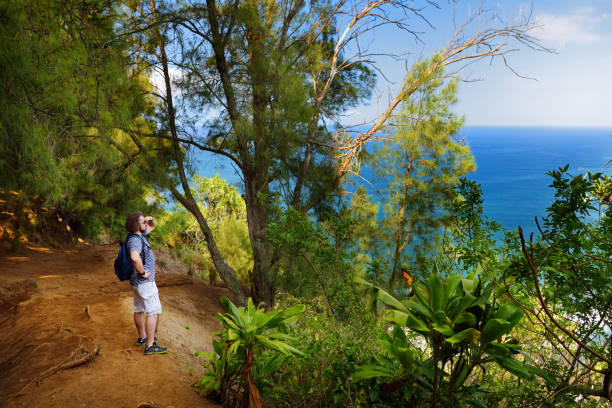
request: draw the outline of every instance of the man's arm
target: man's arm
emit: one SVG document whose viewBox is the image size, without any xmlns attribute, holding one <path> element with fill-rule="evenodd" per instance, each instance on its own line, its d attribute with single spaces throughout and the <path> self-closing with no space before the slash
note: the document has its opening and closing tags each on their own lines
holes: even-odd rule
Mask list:
<svg viewBox="0 0 612 408">
<path fill-rule="evenodd" d="M 144 235 L 148 235 L 150 232 L 154 230 L 156 226 L 156 222 L 154 218 L 151 216 L 146 216 L 148 217 L 144 217 L 144 219 L 147 225 Z"/>
<path fill-rule="evenodd" d="M 130 254 L 130 259 L 135 269 L 137 274 L 142 278 L 146 279 L 150 276 L 150 272 L 149 271 L 145 271 L 144 267 L 142 263 L 141 256 L 139 251 L 131 251 Z"/>
</svg>

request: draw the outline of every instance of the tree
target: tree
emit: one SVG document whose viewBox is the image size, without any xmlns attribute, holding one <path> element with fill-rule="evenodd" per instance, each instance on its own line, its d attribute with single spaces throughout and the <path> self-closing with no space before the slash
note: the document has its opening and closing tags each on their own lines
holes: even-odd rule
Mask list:
<svg viewBox="0 0 612 408">
<path fill-rule="evenodd" d="M 473 271 L 481 271 L 498 285 L 498 296 L 510 299 L 523 310 L 525 317 L 520 325 L 522 330 L 514 335 L 521 344 L 533 344 L 523 350 L 523 355 L 541 368 L 551 370 L 556 374 L 533 388 L 521 385 L 523 395 L 534 406 L 560 405 L 569 406 L 588 404 L 585 400 L 591 398 L 610 398 L 610 319 L 611 292 L 610 287 L 611 266 L 609 208 L 598 218 L 596 204 L 601 204 L 600 191 L 606 177 L 600 174 L 570 175 L 566 166 L 548 173 L 552 178 L 551 187 L 556 188 L 555 200 L 547 210 L 547 216 L 541 221 L 535 219 L 541 238 L 525 238 L 521 229 L 512 233 L 506 233 L 503 245 L 496 244 L 492 234 L 500 231 L 499 226 L 483 217 L 481 191 L 475 183 L 463 179 L 458 188 L 462 199 L 451 203 L 455 219 L 452 231 L 445 245 L 455 267 Z"/>
<path fill-rule="evenodd" d="M 126 55 L 127 43 L 116 36 L 118 18 L 114 9 L 114 3 L 100 0 L 41 2 L 22 0 L 4 3 L 0 15 L 0 89 L 0 182 L 3 188 L 19 190 L 18 208 L 23 208 L 27 200 L 38 200 L 46 206 L 55 208 L 76 232 L 94 237 L 106 227 L 111 230 L 120 224 L 117 215 L 131 207 L 144 205 L 143 192 L 154 180 L 131 164 L 129 149 L 119 129 L 128 126 L 147 126 L 142 117 L 148 106 L 142 90 L 148 85 L 146 79 L 130 72 Z M 163 173 L 164 162 L 157 165 Z M 127 148 L 127 160 L 122 153 Z"/>
<path fill-rule="evenodd" d="M 535 297 L 538 308 L 526 307 L 518 295 L 513 298 L 524 309 L 529 310 L 530 317 L 539 324 L 548 343 L 564 357 L 566 364 L 557 392 L 574 392 L 584 396 L 593 396 L 612 400 L 612 338 L 610 334 L 612 302 L 612 248 L 609 241 L 612 236 L 612 225 L 609 207 L 600 219 L 585 223 L 584 217 L 597 209 L 593 204 L 592 199 L 600 200 L 593 193 L 598 191 L 599 181 L 606 178 L 599 174 L 592 174 L 572 176 L 567 173 L 569 165 L 548 173 L 553 179 L 552 186 L 556 189 L 555 200 L 548 210 L 542 226 L 536 221 L 542 240 L 526 242 L 520 227 L 519 231 L 524 262 L 512 264 L 505 274 L 504 279 L 518 278 L 525 291 Z"/>
<path fill-rule="evenodd" d="M 305 355 L 289 343 L 293 340 L 287 333 L 286 324 L 296 319 L 305 309 L 305 305 L 296 305 L 287 309 L 266 312 L 262 309 L 255 307 L 250 297 L 247 302 L 247 307 L 237 307 L 228 299 L 223 297 L 221 301 L 227 312 L 217 315 L 223 326 L 223 330 L 216 333 L 220 340 L 213 340 L 214 352 L 209 354 L 199 353 L 203 357 L 208 358 L 211 370 L 195 385 L 202 387 L 206 390 L 219 392 L 224 403 L 231 403 L 231 393 L 235 392 L 236 382 L 242 381 L 242 400 L 238 402 L 241 406 L 257 408 L 263 407 L 263 401 L 253 375 L 254 367 L 256 361 L 263 350 L 268 349 L 281 353 L 286 356 L 293 355 Z"/>
<path fill-rule="evenodd" d="M 393 0 L 365 1 L 352 5 L 345 1 L 325 3 L 290 0 L 268 2 L 208 0 L 204 2 L 195 1 L 160 12 L 152 0 L 146 4 L 130 3 L 129 23 L 144 48 L 147 60 L 162 73 L 165 86 L 159 96 L 161 110 L 156 131 L 144 136 L 172 140 L 173 159 L 183 192 L 179 192 L 170 181 L 166 185 L 186 208 L 195 215 L 204 233 L 216 268 L 239 302 L 244 299 L 233 272 L 224 262 L 215 246 L 214 237 L 204 218 L 196 208 L 185 171 L 188 149 L 194 148 L 224 156 L 236 166 L 244 181 L 244 196 L 254 263 L 251 285 L 255 301 L 273 306 L 276 283 L 273 278 L 281 255 L 265 240 L 271 205 L 276 199 L 305 213 L 317 210 L 336 191 L 341 190 L 341 182 L 364 144 L 376 139 L 379 131 L 399 105 L 440 74 L 440 68 L 484 57 L 504 56 L 509 52 L 503 40 L 511 39 L 530 46 L 538 46 L 527 33 L 533 26 L 528 22 L 497 29 L 479 27 L 469 38 L 460 29 L 435 61 L 418 75 L 413 75 L 419 64 L 412 68 L 399 92 L 382 114 L 364 133 L 338 126 L 336 131 L 329 131 L 329 124 L 340 125 L 343 112 L 368 97 L 374 79 L 371 54 L 359 47 L 359 36 L 384 24 L 392 24 L 403 33 L 413 34 L 399 16 L 418 14 L 418 10 Z M 192 123 L 201 123 L 208 114 L 204 131 L 186 125 L 195 111 Z M 179 98 L 172 88 L 171 68 L 181 73 L 174 83 L 181 93 Z"/>
<path fill-rule="evenodd" d="M 391 143 L 386 143 L 374 154 L 374 165 L 379 176 L 387 185 L 382 194 L 386 202 L 383 234 L 387 235 L 391 261 L 388 285 L 391 289 L 398 278 L 400 265 L 407 263 L 414 265 L 418 256 L 435 250 L 436 237 L 440 234 L 441 227 L 448 223 L 444 203 L 454 200 L 455 186 L 460 178 L 476 168 L 468 146 L 458 139 L 457 134 L 462 122 L 450 109 L 456 98 L 456 80 L 444 85 L 441 70 L 434 74 L 435 79 L 424 81 L 417 79 L 435 65 L 440 56 L 434 56 L 431 61 L 424 61 L 413 69 L 414 81 L 424 83 L 403 104 L 398 114 L 393 116 L 388 124 Z"/>
</svg>

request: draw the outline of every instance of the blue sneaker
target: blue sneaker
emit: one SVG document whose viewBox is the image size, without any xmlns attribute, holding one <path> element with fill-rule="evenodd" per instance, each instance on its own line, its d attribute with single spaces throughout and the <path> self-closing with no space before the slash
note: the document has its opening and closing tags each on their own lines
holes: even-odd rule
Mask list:
<svg viewBox="0 0 612 408">
<path fill-rule="evenodd" d="M 154 343 L 150 346 L 146 346 L 144 352 L 145 355 L 158 354 L 164 354 L 168 352 L 168 348 L 167 347 L 163 347 L 157 344 L 158 343 Z"/>
<path fill-rule="evenodd" d="M 138 338 L 136 345 L 139 346 L 147 344 L 147 338 L 145 337 L 143 338 Z M 154 342 L 157 342 L 157 337 L 155 337 L 154 340 Z"/>
</svg>

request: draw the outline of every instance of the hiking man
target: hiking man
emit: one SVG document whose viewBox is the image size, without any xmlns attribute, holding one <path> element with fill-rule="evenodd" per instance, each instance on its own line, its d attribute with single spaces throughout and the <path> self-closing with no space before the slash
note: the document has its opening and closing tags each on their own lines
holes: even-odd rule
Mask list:
<svg viewBox="0 0 612 408">
<path fill-rule="evenodd" d="M 131 261 L 134 267 L 134 272 L 130 279 L 134 294 L 134 321 L 139 335 L 137 345 L 146 344 L 144 355 L 167 353 L 168 349 L 157 344 L 155 335 L 157 326 L 158 316 L 162 311 L 157 287 L 155 283 L 155 257 L 146 236 L 157 226 L 153 216 L 144 217 L 141 212 L 135 212 L 128 215 L 125 226 L 129 234 L 126 243 L 127 250 Z"/>
</svg>

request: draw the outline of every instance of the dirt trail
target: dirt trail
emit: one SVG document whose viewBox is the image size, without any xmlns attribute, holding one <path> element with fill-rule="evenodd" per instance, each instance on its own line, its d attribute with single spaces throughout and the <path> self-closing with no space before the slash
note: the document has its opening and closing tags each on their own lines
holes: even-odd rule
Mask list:
<svg viewBox="0 0 612 408">
<path fill-rule="evenodd" d="M 158 271 L 157 280 L 163 307 L 158 333 L 160 343 L 170 348 L 170 354 L 145 356 L 142 348 L 135 345 L 137 334 L 133 324 L 132 293 L 129 283 L 117 281 L 112 266 L 118 246 L 95 246 L 81 245 L 69 250 L 54 250 L 30 246 L 17 254 L 0 250 L 0 407 L 137 407 L 142 403 L 151 401 L 161 407 L 216 407 L 214 403 L 200 396 L 192 385 L 202 372 L 202 364 L 193 354 L 197 350 L 210 351 L 212 332 L 221 329 L 215 314 L 221 311 L 218 298 L 229 293 L 224 289 L 212 287 L 177 270 L 176 265 L 170 264 Z"/>
</svg>

